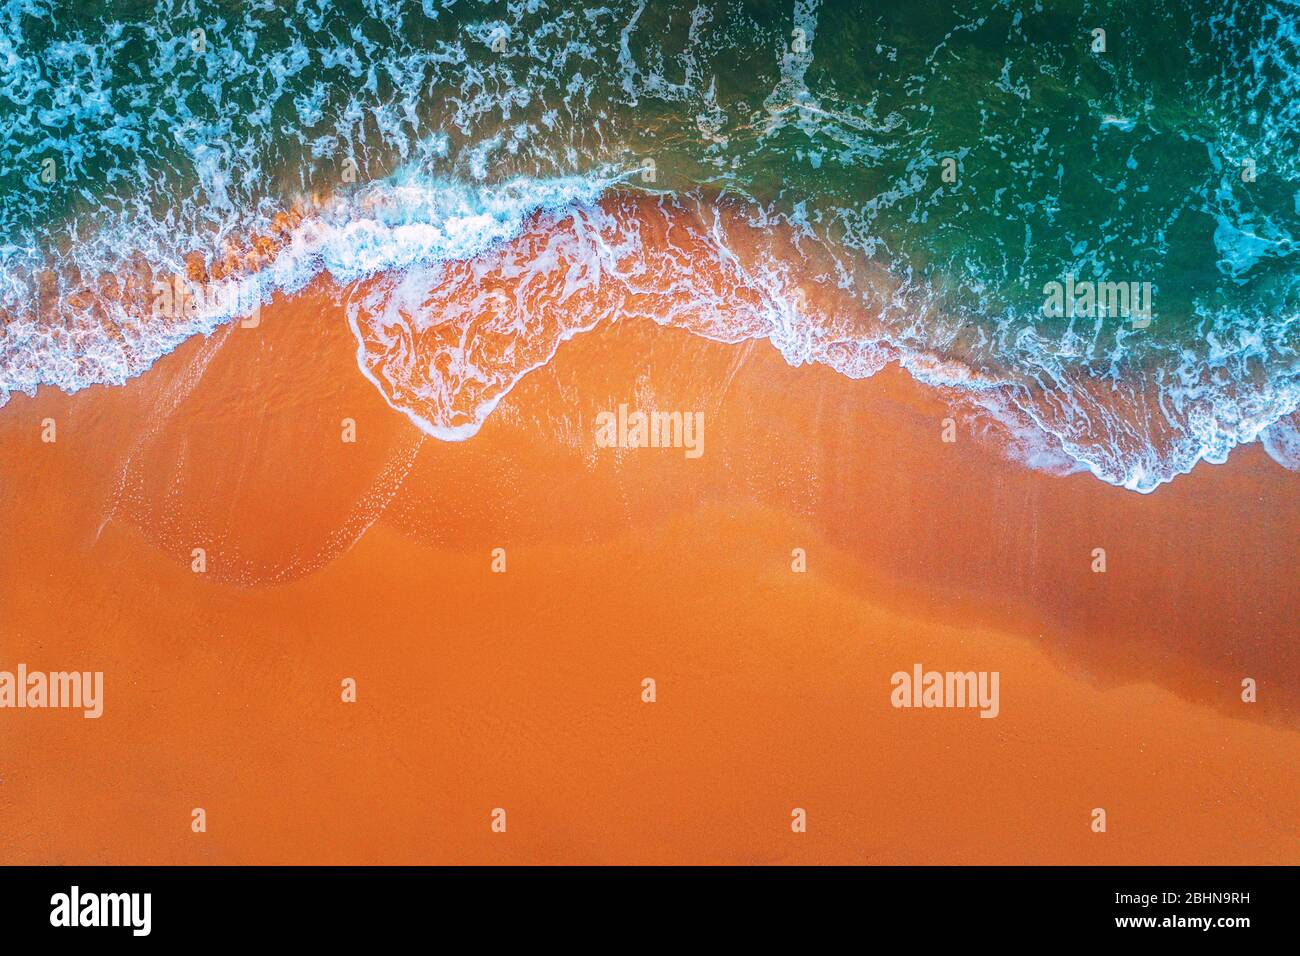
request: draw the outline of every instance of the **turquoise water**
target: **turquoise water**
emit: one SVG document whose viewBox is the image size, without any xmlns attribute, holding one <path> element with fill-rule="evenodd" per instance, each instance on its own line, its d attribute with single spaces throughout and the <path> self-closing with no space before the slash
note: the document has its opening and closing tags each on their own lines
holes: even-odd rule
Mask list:
<svg viewBox="0 0 1300 956">
<path fill-rule="evenodd" d="M 344 284 L 380 272 L 398 274 L 484 253 L 516 234 L 536 210 L 578 210 L 595 232 L 623 235 L 594 205 L 620 190 L 734 210 L 757 231 L 791 237 L 743 275 L 765 305 L 741 322 L 723 301 L 693 329 L 723 339 L 767 336 L 791 362 L 820 361 L 857 376 L 897 360 L 927 383 L 957 389 L 999 428 L 1009 452 L 1037 468 L 1079 470 L 1141 492 L 1258 439 L 1283 466 L 1300 467 L 1300 324 L 1295 247 L 1300 211 L 1300 7 L 1285 2 L 989 3 L 347 3 L 113 2 L 83 5 L 6 0 L 0 21 L 0 394 L 125 381 L 181 342 L 325 271 Z M 214 305 L 178 321 L 156 321 L 126 295 L 104 295 L 104 279 L 140 269 L 181 273 L 188 255 L 215 263 L 228 245 L 273 230 L 275 215 L 324 192 L 341 197 L 244 284 L 241 305 Z M 1044 314 L 1052 284 L 1115 283 L 1147 291 L 1149 309 Z M 415 415 L 438 437 L 467 438 L 476 427 L 448 428 L 423 411 Z M 600 243 L 573 252 L 600 256 Z"/>
</svg>

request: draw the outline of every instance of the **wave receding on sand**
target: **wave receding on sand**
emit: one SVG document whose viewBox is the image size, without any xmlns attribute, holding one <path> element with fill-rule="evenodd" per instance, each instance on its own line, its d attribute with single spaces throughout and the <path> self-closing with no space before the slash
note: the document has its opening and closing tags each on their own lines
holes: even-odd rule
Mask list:
<svg viewBox="0 0 1300 956">
<path fill-rule="evenodd" d="M 1061 474 L 1084 470 L 1116 486 L 1147 493 L 1204 461 L 1221 464 L 1235 446 L 1258 441 L 1279 465 L 1300 470 L 1300 364 L 1281 330 L 1270 343 L 1242 334 L 1238 341 L 1211 339 L 1213 354 L 1183 353 L 1174 367 L 1136 341 L 1123 356 L 1069 356 L 1028 331 L 1011 347 L 992 348 L 940 313 L 917 286 L 858 256 L 846 256 L 741 198 L 720 194 L 657 194 L 625 187 L 630 173 L 470 186 L 405 173 L 276 214 L 267 233 L 242 244 L 231 237 L 212 237 L 224 255 L 175 255 L 157 264 L 157 236 L 97 237 L 96 247 L 113 249 L 117 267 L 86 284 L 82 266 L 56 279 L 66 290 L 43 298 L 40 275 L 4 289 L 5 328 L 0 339 L 0 399 L 52 385 L 71 393 L 94 384 L 122 384 L 193 335 L 207 335 L 278 293 L 292 294 L 323 273 L 340 285 L 358 347 L 358 367 L 391 405 L 427 434 L 445 442 L 469 439 L 520 378 L 549 361 L 563 342 L 600 324 L 635 314 L 725 343 L 765 338 L 792 365 L 816 362 L 858 379 L 895 362 L 920 382 L 943 390 L 964 407 L 980 409 L 1005 452 L 1028 466 Z M 238 293 L 159 315 L 156 289 L 179 268 L 195 283 L 233 282 Z"/>
</svg>

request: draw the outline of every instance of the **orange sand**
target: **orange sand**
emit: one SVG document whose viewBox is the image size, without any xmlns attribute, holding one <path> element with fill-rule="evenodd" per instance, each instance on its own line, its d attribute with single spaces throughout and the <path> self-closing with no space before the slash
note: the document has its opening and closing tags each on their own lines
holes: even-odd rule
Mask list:
<svg viewBox="0 0 1300 956">
<path fill-rule="evenodd" d="M 0 412 L 0 667 L 104 670 L 106 713 L 98 722 L 67 711 L 0 711 L 0 863 L 1300 863 L 1299 482 L 1252 447 L 1144 497 L 1084 477 L 1053 478 L 1007 463 L 963 428 L 955 445 L 939 441 L 945 400 L 893 371 L 855 383 L 822 368 L 790 369 L 767 345 L 724 346 L 641 322 L 600 329 L 564 345 L 551 365 L 526 377 L 472 441 L 451 445 L 425 438 L 360 376 L 346 323 L 321 286 L 264 310 L 262 325 L 190 342 L 127 386 L 15 399 Z M 1000 670 L 1002 715 L 891 709 L 889 676 L 918 662 L 936 670 Z M 617 406 L 705 411 L 705 456 L 693 461 L 674 450 L 596 450 L 594 415 Z M 1259 680 L 1259 703 L 1240 702 L 1241 677 Z M 1108 810 L 1108 833 L 1090 832 L 1091 808 Z M 1092 548 L 1107 548 L 1108 573 L 1090 572 Z M 208 833 L 190 832 L 191 808 L 206 808 Z M 808 833 L 791 833 L 791 808 L 807 809 Z M 342 678 L 358 680 L 358 703 L 340 702 Z M 507 808 L 507 833 L 490 832 L 492 808 Z M 790 572 L 793 547 L 808 551 L 808 573 Z M 657 679 L 658 702 L 641 703 L 642 678 Z M 190 571 L 192 548 L 207 549 L 207 573 Z M 42 419 L 56 419 L 58 442 L 40 443 Z M 357 444 L 340 441 L 341 419 L 357 421 Z M 507 549 L 507 573 L 490 572 L 494 547 Z"/>
</svg>

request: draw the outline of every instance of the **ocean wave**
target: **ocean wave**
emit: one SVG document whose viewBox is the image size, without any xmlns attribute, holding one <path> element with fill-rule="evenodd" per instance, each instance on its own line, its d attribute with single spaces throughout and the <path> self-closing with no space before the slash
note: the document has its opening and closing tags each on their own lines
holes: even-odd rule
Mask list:
<svg viewBox="0 0 1300 956">
<path fill-rule="evenodd" d="M 892 362 L 995 423 L 1004 451 L 1029 465 L 1058 473 L 1085 469 L 1106 482 L 1146 493 L 1203 461 L 1222 463 L 1235 446 L 1260 440 L 1278 462 L 1294 468 L 1296 440 L 1285 420 L 1300 407 L 1300 367 L 1283 324 L 1273 324 L 1273 341 L 1245 334 L 1217 339 L 1213 356 L 1184 350 L 1175 364 L 1158 355 L 1133 353 L 1117 366 L 1095 367 L 1059 353 L 1048 339 L 1021 336 L 1014 349 L 968 347 L 957 356 L 955 339 L 934 345 L 942 317 L 907 312 L 928 308 L 899 277 L 859 262 L 850 276 L 836 255 L 742 199 L 720 195 L 658 195 L 615 188 L 626 177 L 602 176 L 510 181 L 493 187 L 439 182 L 404 174 L 354 190 L 286 220 L 272 247 L 249 272 L 227 275 L 236 292 L 161 316 L 115 287 L 58 307 L 58 324 L 33 314 L 9 319 L 0 338 L 0 397 L 48 384 L 72 392 L 93 384 L 115 384 L 143 371 L 186 339 L 246 314 L 278 292 L 293 293 L 323 273 L 346 289 L 345 315 L 358 340 L 358 367 L 395 408 L 436 439 L 469 439 L 522 376 L 550 361 L 563 342 L 600 324 L 639 317 L 727 343 L 766 338 L 790 364 L 822 363 L 849 377 L 868 377 Z"/>
<path fill-rule="evenodd" d="M 10 273 L 0 295 L 5 321 L 0 333 L 0 406 L 16 391 L 31 395 L 43 384 L 73 392 L 95 384 L 121 384 L 194 335 L 206 335 L 227 321 L 249 315 L 279 293 L 293 294 L 321 273 L 344 285 L 371 274 L 451 258 L 471 258 L 518 232 L 528 215 L 577 202 L 594 202 L 609 182 L 595 176 L 542 181 L 514 180 L 490 188 L 432 181 L 407 174 L 332 197 L 327 203 L 262 216 L 267 232 L 250 243 L 251 251 L 205 262 L 183 259 L 165 234 L 165 223 L 121 223 L 76 250 L 73 256 L 103 265 L 91 284 L 43 289 L 41 273 Z"/>
<path fill-rule="evenodd" d="M 1004 450 L 1029 466 L 1063 474 L 1084 469 L 1106 482 L 1146 493 L 1203 462 L 1222 463 L 1237 445 L 1263 440 L 1280 461 L 1291 452 L 1280 422 L 1300 406 L 1300 366 L 1285 334 L 1270 343 L 1245 336 L 1234 345 L 1223 341 L 1211 359 L 1184 354 L 1172 368 L 1160 354 L 1134 355 L 1117 368 L 1098 369 L 1063 359 L 1043 341 L 1023 340 L 1016 352 L 970 353 L 961 358 L 917 345 L 913 323 L 896 326 L 889 307 L 898 301 L 904 285 L 888 273 L 863 271 L 847 289 L 831 282 L 827 256 L 755 224 L 757 214 L 740 201 L 723 197 L 648 196 L 624 192 L 533 217 L 522 234 L 471 260 L 449 261 L 372 278 L 351 294 L 346 311 L 359 343 L 358 364 L 389 402 L 429 434 L 444 440 L 469 439 L 522 376 L 549 361 L 564 341 L 602 324 L 639 317 L 727 343 L 766 338 L 791 365 L 819 362 L 849 377 L 868 377 L 892 362 L 995 424 Z"/>
<path fill-rule="evenodd" d="M 1279 0 L 1252 0 L 1226 8 L 1152 0 L 1144 23 L 1100 55 L 1090 47 L 1093 11 L 1048 5 L 1022 10 L 998 0 L 910 5 L 798 0 L 761 10 L 748 5 L 480 3 L 469 0 L 324 0 L 294 3 L 157 0 L 79 12 L 46 0 L 0 0 L 0 390 L 0 395 L 124 382 L 182 343 L 325 275 L 340 285 L 363 373 L 422 430 L 451 441 L 471 436 L 522 374 L 548 361 L 566 338 L 627 314 L 725 341 L 765 338 L 792 364 L 822 363 L 849 377 L 868 377 L 892 362 L 963 404 L 1008 455 L 1058 474 L 1080 470 L 1141 493 L 1257 440 L 1283 465 L 1293 462 L 1300 326 L 1300 192 L 1300 47 L 1293 7 Z M 1040 289 L 1074 279 L 1139 283 L 1155 290 L 1154 320 L 1141 327 L 1113 316 L 1043 316 Z"/>
</svg>

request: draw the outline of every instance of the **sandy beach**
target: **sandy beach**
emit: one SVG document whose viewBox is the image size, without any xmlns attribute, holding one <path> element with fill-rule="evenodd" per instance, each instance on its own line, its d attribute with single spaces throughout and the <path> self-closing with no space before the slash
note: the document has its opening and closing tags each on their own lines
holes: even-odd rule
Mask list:
<svg viewBox="0 0 1300 956">
<path fill-rule="evenodd" d="M 191 340 L 127 385 L 15 398 L 0 411 L 0 665 L 104 671 L 105 711 L 96 721 L 68 711 L 5 712 L 0 805 L 0 860 L 9 863 L 1289 863 L 1300 862 L 1300 654 L 1297 649 L 1300 480 L 1251 446 L 1145 496 L 1083 476 L 1053 477 L 1005 460 L 944 399 L 894 369 L 854 382 L 821 367 L 790 368 L 765 342 L 728 346 L 631 318 L 576 337 L 515 388 L 472 440 L 452 444 L 424 436 L 357 371 L 356 342 L 331 291 L 321 282 L 264 309 L 260 326 Z M 892 708 L 890 675 L 917 665 L 1000 672 L 1000 714 Z M 692 460 L 679 449 L 598 449 L 595 416 L 619 406 L 703 410 L 704 454 Z M 1242 679 L 1258 681 L 1258 702 L 1241 701 Z M 793 809 L 806 810 L 807 833 L 791 832 Z M 493 809 L 506 809 L 507 832 L 492 832 Z M 1107 832 L 1092 832 L 1093 809 L 1106 809 Z M 956 416 L 957 441 L 940 440 L 947 416 Z M 202 807 L 207 832 L 191 831 L 191 810 Z M 1092 571 L 1094 548 L 1106 549 L 1106 573 Z M 356 680 L 356 702 L 340 699 L 345 678 Z M 656 701 L 643 702 L 643 679 L 655 680 Z"/>
</svg>

